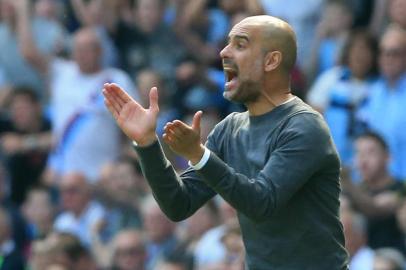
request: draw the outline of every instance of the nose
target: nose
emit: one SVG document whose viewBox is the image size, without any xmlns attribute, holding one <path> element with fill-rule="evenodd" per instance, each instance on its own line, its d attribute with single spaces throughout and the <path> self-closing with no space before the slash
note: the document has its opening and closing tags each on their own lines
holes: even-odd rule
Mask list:
<svg viewBox="0 0 406 270">
<path fill-rule="evenodd" d="M 223 58 L 230 58 L 230 52 L 229 48 L 230 44 L 226 45 L 220 52 L 220 57 Z"/>
</svg>

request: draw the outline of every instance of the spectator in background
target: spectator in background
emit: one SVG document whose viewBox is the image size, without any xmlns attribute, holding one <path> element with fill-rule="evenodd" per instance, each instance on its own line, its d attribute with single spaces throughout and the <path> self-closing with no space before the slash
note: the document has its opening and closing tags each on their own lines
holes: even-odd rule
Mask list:
<svg viewBox="0 0 406 270">
<path fill-rule="evenodd" d="M 50 256 L 48 258 L 47 267 L 50 267 L 52 265 L 59 265 L 64 267 L 68 269 L 81 270 L 96 270 L 97 267 L 89 251 L 86 246 L 81 243 L 80 239 L 71 234 L 67 233 L 54 233 L 47 238 L 48 250 L 46 256 Z"/>
<path fill-rule="evenodd" d="M 5 74 L 10 84 L 14 86 L 26 85 L 32 87 L 40 96 L 42 100 L 46 100 L 47 95 L 46 91 L 47 87 L 44 81 L 46 73 L 44 69 L 36 69 L 33 63 L 37 60 L 31 58 L 26 46 L 19 46 L 25 43 L 28 36 L 32 39 L 32 41 L 41 53 L 48 56 L 55 55 L 65 47 L 65 32 L 60 25 L 54 22 L 32 15 L 33 12 L 30 3 L 32 1 L 24 0 L 15 1 L 13 0 L 0 0 L 0 8 L 2 21 L 0 23 L 0 58 L 0 64 L 4 69 Z"/>
<path fill-rule="evenodd" d="M 389 15 L 392 22 L 396 24 L 404 30 L 406 31 L 406 0 L 391 0 L 393 1 L 389 1 Z"/>
<path fill-rule="evenodd" d="M 364 30 L 355 30 L 350 35 L 344 47 L 341 64 L 334 67 L 321 74 L 313 86 L 309 93 L 309 102 L 314 108 L 323 113 L 329 126 L 343 165 L 350 168 L 353 156 L 353 145 L 356 135 L 363 131 L 363 126 L 356 119 L 357 111 L 359 107 L 363 105 L 368 95 L 369 89 L 377 77 L 377 66 L 378 44 L 374 37 Z"/>
<path fill-rule="evenodd" d="M 184 247 L 187 251 L 187 253 L 193 253 L 195 249 L 196 245 L 204 234 L 211 229 L 219 225 L 219 219 L 217 206 L 214 201 L 209 201 L 208 203 L 198 210 L 188 219 L 184 223 L 179 226 L 178 230 L 178 234 L 180 245 Z"/>
<path fill-rule="evenodd" d="M 6 102 L 9 95 L 11 91 L 11 87 L 9 86 L 9 82 L 6 76 L 5 71 L 0 61 L 0 108 L 4 108 L 6 106 Z M 4 109 L 0 109 L 0 113 L 2 113 L 2 110 Z"/>
<path fill-rule="evenodd" d="M 135 18 L 134 25 L 128 25 L 119 20 L 115 24 L 112 29 L 112 35 L 117 48 L 120 53 L 120 60 L 122 68 L 130 74 L 137 76 L 139 71 L 146 68 L 150 68 L 159 73 L 167 84 L 173 88 L 176 66 L 183 60 L 185 53 L 184 49 L 171 28 L 165 24 L 164 20 L 165 0 L 140 0 L 135 2 Z"/>
<path fill-rule="evenodd" d="M 48 154 L 52 146 L 51 125 L 48 119 L 46 119 L 42 112 L 42 108 L 39 97 L 32 89 L 24 87 L 17 87 L 12 90 L 8 104 L 9 114 L 0 120 L 0 146 L 5 156 L 7 166 L 10 176 L 10 184 L 11 200 L 19 206 L 24 200 L 28 189 L 40 183 L 40 179 L 46 165 Z"/>
<path fill-rule="evenodd" d="M 252 15 L 257 15 L 263 13 L 262 7 L 258 0 L 219 0 L 217 6 L 211 5 L 211 1 L 207 0 L 198 0 L 196 1 L 187 1 L 180 13 L 176 27 L 177 34 L 183 41 L 186 47 L 197 61 L 204 64 L 211 65 L 218 62 L 218 53 L 223 46 L 224 40 L 227 36 L 227 33 L 232 26 L 232 18 L 237 14 L 247 12 L 247 16 Z"/>
<path fill-rule="evenodd" d="M 140 206 L 144 198 L 148 195 L 149 189 L 145 187 L 145 182 L 142 175 L 137 169 L 138 163 L 129 158 L 121 157 L 121 158 L 104 166 L 102 170 L 102 177 L 95 189 L 95 196 L 109 212 L 105 221 L 111 236 L 115 234 L 120 230 L 131 227 L 134 228 L 140 228 L 142 223 L 140 211 Z"/>
<path fill-rule="evenodd" d="M 14 241 L 12 239 L 12 233 L 13 227 L 10 218 L 6 209 L 0 207 L 0 266 L 0 270 L 25 270 L 25 265 L 23 257 L 21 253 L 17 248 Z"/>
<path fill-rule="evenodd" d="M 151 195 L 146 198 L 142 206 L 142 215 L 144 223 L 143 229 L 146 235 L 146 245 L 147 255 L 146 270 L 154 270 L 158 262 L 167 255 L 172 253 L 177 247 L 179 243 L 175 233 L 176 224 L 168 219 L 159 207 L 154 198 Z"/>
<path fill-rule="evenodd" d="M 227 228 L 232 226 L 238 223 L 235 209 L 230 206 L 227 202 L 220 198 L 219 204 L 221 223 L 217 226 L 209 230 L 201 236 L 195 247 L 194 252 L 195 264 L 197 270 L 203 270 L 211 267 L 225 260 L 227 252 L 226 248 L 223 244 L 222 239 L 225 234 Z"/>
<path fill-rule="evenodd" d="M 19 210 L 11 200 L 9 195 L 10 186 L 8 174 L 1 160 L 0 161 L 0 207 L 6 209 L 12 225 L 13 230 L 12 231 L 12 237 L 17 249 L 21 251 L 29 244 L 29 237 L 28 232 L 27 225 L 21 215 Z"/>
<path fill-rule="evenodd" d="M 70 0 L 70 3 L 73 9 L 74 14 L 80 23 L 82 27 L 92 27 L 99 37 L 102 54 L 101 61 L 103 67 L 118 66 L 118 52 L 110 36 L 108 31 L 116 15 L 116 11 L 114 1 L 108 0 L 92 0 L 88 1 L 82 0 Z"/>
<path fill-rule="evenodd" d="M 167 256 L 158 264 L 157 269 L 162 270 L 191 270 L 195 269 L 191 263 L 188 257 L 183 255 L 184 254 L 175 254 L 177 255 L 173 255 Z"/>
<path fill-rule="evenodd" d="M 357 213 L 350 209 L 342 210 L 340 217 L 342 223 L 344 228 L 344 232 L 346 248 L 349 253 L 350 257 L 349 270 L 373 270 L 374 255 L 374 251 L 367 245 L 367 224 L 365 219 L 362 215 Z"/>
<path fill-rule="evenodd" d="M 403 184 L 391 177 L 387 168 L 389 160 L 389 156 L 388 147 L 384 140 L 377 133 L 367 133 L 360 136 L 356 141 L 356 164 L 361 176 L 362 181 L 360 185 L 353 184 L 350 178 L 344 175 L 342 179 L 343 190 L 348 196 L 355 209 L 364 214 L 367 219 L 368 245 L 374 249 L 382 247 L 393 247 L 405 252 L 405 244 L 402 238 L 402 234 L 396 220 L 396 211 L 400 204 L 399 195 L 403 190 Z"/>
<path fill-rule="evenodd" d="M 91 231 L 96 224 L 105 217 L 105 211 L 100 204 L 92 200 L 90 187 L 84 175 L 77 172 L 71 172 L 63 176 L 61 180 L 60 187 L 61 198 L 63 210 L 57 217 L 54 223 L 54 230 L 61 232 L 65 232 L 70 233 L 79 238 L 82 243 L 89 247 L 91 243 Z"/>
<path fill-rule="evenodd" d="M 146 246 L 145 240 L 141 231 L 133 230 L 123 230 L 116 235 L 113 241 L 112 260 L 112 270 L 143 270 L 148 269 L 145 267 L 147 255 Z"/>
<path fill-rule="evenodd" d="M 340 1 L 336 0 L 327 2 L 321 15 L 322 15 L 321 19 L 317 27 L 317 31 L 312 48 L 313 49 L 310 61 L 311 65 L 309 69 L 310 74 L 307 74 L 311 77 L 315 75 L 318 75 L 336 65 L 341 54 L 343 47 L 350 32 L 353 17 L 352 14 L 352 10 L 346 5 L 344 1 Z"/>
<path fill-rule="evenodd" d="M 42 239 L 49 235 L 52 232 L 56 209 L 52 200 L 50 192 L 48 189 L 41 187 L 35 187 L 27 192 L 27 195 L 23 205 L 22 206 L 22 211 L 23 215 L 29 226 L 31 239 Z"/>
<path fill-rule="evenodd" d="M 398 250 L 390 248 L 383 248 L 376 250 L 375 254 L 373 270 L 403 270 L 405 266 L 405 259 L 403 255 Z"/>
<path fill-rule="evenodd" d="M 403 128 L 406 124 L 406 112 L 405 108 L 406 100 L 406 31 L 395 25 L 391 25 L 387 29 L 380 42 L 379 66 L 382 77 L 371 86 L 368 102 L 359 115 L 360 119 L 366 122 L 369 128 L 377 132 L 382 135 L 389 146 L 389 150 L 391 154 L 390 173 L 395 178 L 402 181 L 406 179 L 406 134 Z"/>
<path fill-rule="evenodd" d="M 297 35 L 298 47 L 298 60 L 297 62 L 300 70 L 304 70 L 308 68 L 309 58 L 309 52 L 312 51 L 312 47 L 315 35 L 315 30 L 322 14 L 324 6 L 327 0 L 304 0 L 300 1 L 292 0 L 261 0 L 264 9 L 266 14 L 282 18 L 288 22 L 293 28 Z M 334 21 L 334 23 L 338 23 L 342 20 L 338 17 L 338 21 Z"/>
<path fill-rule="evenodd" d="M 120 154 L 121 134 L 107 110 L 103 104 L 103 98 L 100 90 L 105 82 L 116 82 L 127 86 L 135 97 L 134 86 L 129 76 L 120 70 L 113 68 L 103 68 L 101 60 L 102 50 L 99 37 L 93 28 L 84 28 L 75 33 L 74 38 L 72 60 L 66 60 L 50 57 L 41 52 L 31 37 L 31 30 L 27 21 L 21 16 L 18 22 L 20 26 L 19 33 L 24 41 L 18 44 L 25 52 L 25 56 L 36 69 L 47 71 L 51 94 L 50 102 L 51 118 L 55 143 L 55 148 L 48 163 L 46 174 L 46 181 L 51 184 L 61 174 L 71 171 L 80 171 L 86 174 L 88 181 L 96 181 L 99 175 L 99 170 L 103 164 L 116 158 Z M 21 0 L 20 4 L 22 10 L 26 10 L 28 5 L 27 0 Z"/>
</svg>

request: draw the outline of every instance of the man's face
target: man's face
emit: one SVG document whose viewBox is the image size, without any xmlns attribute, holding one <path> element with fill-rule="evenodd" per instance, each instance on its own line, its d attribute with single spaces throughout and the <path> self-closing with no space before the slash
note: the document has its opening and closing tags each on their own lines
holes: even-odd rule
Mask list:
<svg viewBox="0 0 406 270">
<path fill-rule="evenodd" d="M 88 33 L 80 33 L 80 35 L 76 36 L 74 42 L 73 54 L 73 58 L 78 65 L 80 69 L 83 73 L 92 73 L 98 70 L 101 60 L 101 49 L 96 36 Z"/>
<path fill-rule="evenodd" d="M 120 269 L 125 270 L 133 270 L 144 269 L 145 259 L 146 257 L 145 248 L 143 245 L 139 236 L 133 235 L 119 235 L 116 242 L 115 253 L 115 263 Z"/>
<path fill-rule="evenodd" d="M 356 141 L 356 164 L 359 170 L 364 181 L 368 181 L 371 179 L 373 179 L 383 171 L 386 170 L 387 163 L 388 159 L 386 152 L 382 148 L 374 139 L 370 138 L 361 138 Z"/>
<path fill-rule="evenodd" d="M 27 130 L 34 124 L 32 123 L 38 122 L 40 115 L 40 110 L 39 105 L 35 103 L 27 96 L 19 95 L 20 96 L 15 96 L 12 102 L 10 107 L 12 119 L 15 124 L 19 129 L 23 130 Z"/>
<path fill-rule="evenodd" d="M 68 174 L 63 177 L 61 182 L 60 189 L 62 201 L 62 204 L 65 210 L 71 211 L 76 213 L 80 213 L 87 205 L 89 199 L 87 187 L 85 181 L 87 180 L 82 179 L 81 176 L 74 174 Z"/>
<path fill-rule="evenodd" d="M 380 45 L 380 50 L 379 63 L 380 69 L 384 77 L 390 80 L 398 78 L 406 69 L 406 37 L 402 36 L 401 32 L 395 32 L 393 31 L 386 34 L 383 38 Z"/>
<path fill-rule="evenodd" d="M 241 103 L 246 103 L 255 102 L 261 94 L 262 86 L 264 75 L 264 52 L 262 48 L 261 32 L 258 26 L 249 25 L 246 23 L 242 22 L 233 27 L 229 35 L 229 43 L 220 53 L 226 78 L 224 97 L 229 100 Z"/>
<path fill-rule="evenodd" d="M 141 0 L 137 2 L 136 14 L 137 16 L 137 24 L 141 31 L 146 33 L 150 33 L 154 31 L 158 27 L 162 20 L 162 8 L 159 0 Z"/>
<path fill-rule="evenodd" d="M 0 13 L 1 19 L 7 21 L 15 18 L 15 10 L 12 0 L 0 0 Z"/>
</svg>

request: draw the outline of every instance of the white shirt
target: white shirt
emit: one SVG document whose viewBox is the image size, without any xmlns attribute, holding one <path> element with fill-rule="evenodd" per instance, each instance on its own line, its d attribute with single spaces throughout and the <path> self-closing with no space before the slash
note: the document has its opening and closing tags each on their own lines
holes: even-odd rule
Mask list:
<svg viewBox="0 0 406 270">
<path fill-rule="evenodd" d="M 357 252 L 352 258 L 350 262 L 349 269 L 350 270 L 371 270 L 373 269 L 374 255 L 374 251 L 370 248 L 365 246 L 361 248 L 357 251 Z"/>
<path fill-rule="evenodd" d="M 120 70 L 112 68 L 105 69 L 95 74 L 83 74 L 75 62 L 58 59 L 51 63 L 50 85 L 51 93 L 50 105 L 53 134 L 59 144 L 55 152 L 51 155 L 50 166 L 59 173 L 65 173 L 71 171 L 78 171 L 84 173 L 90 181 L 95 181 L 98 177 L 101 166 L 117 157 L 120 146 L 120 134 L 117 125 L 105 106 L 102 94 L 103 84 L 107 82 L 115 82 L 129 92 L 134 98 L 138 99 L 135 88 L 128 75 Z"/>
<path fill-rule="evenodd" d="M 90 202 L 86 208 L 80 216 L 76 217 L 72 212 L 66 211 L 61 213 L 56 219 L 54 225 L 54 230 L 60 232 L 65 232 L 70 233 L 76 236 L 80 239 L 82 243 L 89 246 L 91 242 L 91 231 L 96 223 L 102 219 L 106 214 L 104 208 L 99 204 L 95 202 Z"/>
</svg>

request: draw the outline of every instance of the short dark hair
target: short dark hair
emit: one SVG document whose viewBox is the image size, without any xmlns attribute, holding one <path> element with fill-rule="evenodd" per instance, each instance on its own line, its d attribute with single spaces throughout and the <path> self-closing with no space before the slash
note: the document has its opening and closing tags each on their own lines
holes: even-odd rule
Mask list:
<svg viewBox="0 0 406 270">
<path fill-rule="evenodd" d="M 26 97 L 33 103 L 38 103 L 40 102 L 40 98 L 38 94 L 34 89 L 29 86 L 17 86 L 15 87 L 14 87 L 10 94 L 9 99 L 9 104 L 11 104 L 14 100 L 17 97 L 22 96 Z"/>
<path fill-rule="evenodd" d="M 357 137 L 357 140 L 362 139 L 369 139 L 373 140 L 386 152 L 390 151 L 389 150 L 388 144 L 382 136 L 376 132 L 372 131 L 369 130 L 361 134 Z"/>
<path fill-rule="evenodd" d="M 341 51 L 341 56 L 339 60 L 340 64 L 345 65 L 349 65 L 349 52 L 356 42 L 364 42 L 368 48 L 371 52 L 372 58 L 372 63 L 367 75 L 374 76 L 378 74 L 378 62 L 377 58 L 379 51 L 378 41 L 367 29 L 361 28 L 356 29 L 352 30 Z"/>
</svg>

